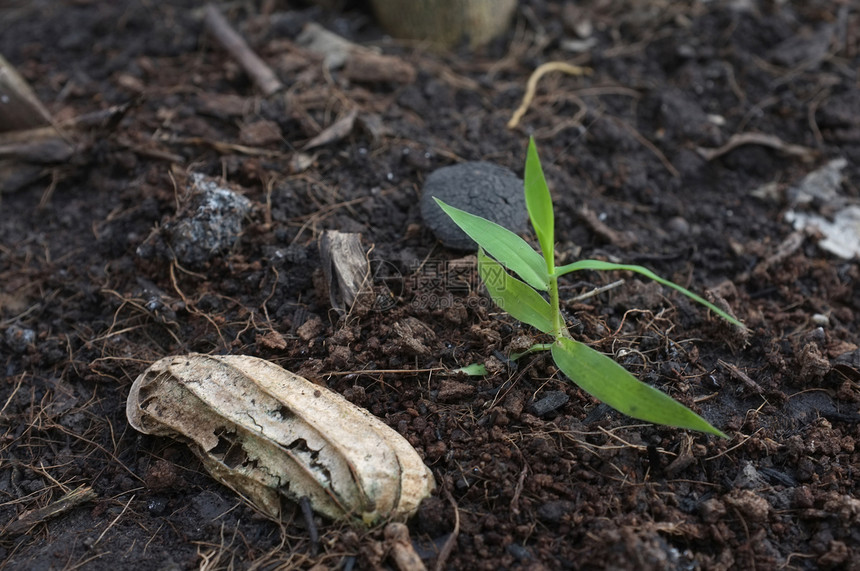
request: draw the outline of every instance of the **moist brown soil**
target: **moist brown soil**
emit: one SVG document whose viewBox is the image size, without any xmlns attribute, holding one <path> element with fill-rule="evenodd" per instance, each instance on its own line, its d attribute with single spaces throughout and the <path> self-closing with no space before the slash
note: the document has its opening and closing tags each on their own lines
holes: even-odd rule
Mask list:
<svg viewBox="0 0 860 571">
<path fill-rule="evenodd" d="M 860 11 L 849 2 L 549 2 L 521 1 L 511 33 L 481 51 L 438 55 L 417 44 L 389 40 L 361 4 L 332 11 L 291 2 L 231 3 L 221 10 L 285 83 L 285 92 L 262 98 L 237 64 L 204 32 L 199 2 L 11 1 L 0 7 L 0 52 L 23 74 L 58 121 L 121 105 L 125 114 L 90 130 L 70 162 L 46 166 L 44 179 L 0 198 L 0 407 L 0 557 L 2 569 L 169 569 L 394 568 L 381 527 L 363 531 L 319 518 L 316 545 L 300 512 L 273 523 L 209 476 L 184 444 L 139 434 L 128 426 L 124 405 L 131 383 L 153 360 L 193 352 L 262 356 L 345 395 L 399 431 L 421 453 L 439 485 L 408 525 L 418 554 L 433 567 L 446 540 L 454 544 L 441 566 L 450 569 L 860 569 L 859 267 L 820 248 L 816 232 L 796 233 L 784 219 L 787 189 L 833 158 L 848 159 L 840 194 L 860 199 Z M 614 357 L 639 377 L 697 410 L 732 437 L 728 440 L 633 421 L 596 402 L 564 378 L 545 355 L 509 363 L 506 354 L 538 334 L 495 309 L 480 290 L 453 278 L 450 261 L 464 258 L 438 245 L 417 211 L 422 182 L 433 169 L 467 160 L 490 161 L 522 174 L 528 135 L 536 138 L 556 206 L 559 260 L 587 257 L 642 264 L 729 307 L 751 329 L 747 338 L 680 296 L 623 274 L 576 273 L 563 281 L 564 308 L 573 336 Z M 190 268 L 170 260 L 164 247 L 140 248 L 154 230 L 175 219 L 191 172 L 225 178 L 254 204 L 235 246 Z M 375 303 L 342 317 L 331 309 L 317 242 L 324 229 L 361 233 L 374 270 Z M 295 39 L 309 21 L 392 57 L 382 80 L 366 71 L 323 70 L 322 58 L 298 46 Z M 518 128 L 506 128 L 535 67 L 552 60 L 592 67 L 591 76 L 546 75 Z M 87 484 L 96 498 L 22 527 L 17 518 Z M 718 148 L 738 133 L 763 133 L 809 152 L 748 143 L 707 161 L 697 149 Z M 576 10 L 592 24 L 593 45 L 585 52 L 569 51 Z M 355 109 L 357 123 L 325 144 L 303 152 L 303 145 Z M 446 371 L 475 362 L 487 362 L 492 373 L 483 378 L 454 377 Z M 623 285 L 578 301 L 574 298 L 623 277 Z"/>
</svg>

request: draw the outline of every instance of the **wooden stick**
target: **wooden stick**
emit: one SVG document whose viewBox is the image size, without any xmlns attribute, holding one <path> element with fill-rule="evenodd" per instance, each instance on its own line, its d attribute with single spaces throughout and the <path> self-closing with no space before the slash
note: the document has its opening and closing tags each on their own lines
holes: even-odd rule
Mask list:
<svg viewBox="0 0 860 571">
<path fill-rule="evenodd" d="M 97 494 L 88 486 L 83 486 L 68 493 L 58 500 L 45 507 L 26 512 L 17 519 L 7 525 L 3 531 L 3 535 L 17 535 L 25 532 L 35 525 L 62 514 L 83 503 L 96 498 Z"/>
<path fill-rule="evenodd" d="M 38 99 L 24 78 L 20 76 L 13 66 L 0 55 L 0 132 L 13 131 L 32 128 L 46 126 L 51 124 L 51 116 Z"/>
<path fill-rule="evenodd" d="M 435 567 L 435 571 L 442 571 L 445 567 L 445 565 L 457 542 L 457 538 L 459 534 L 460 526 L 460 519 L 459 510 L 455 500 L 447 488 L 443 488 L 443 492 L 454 510 L 455 519 L 454 524 L 454 529 L 445 542 L 437 558 Z"/>
<path fill-rule="evenodd" d="M 242 37 L 233 29 L 216 7 L 211 4 L 207 4 L 205 10 L 205 25 L 208 30 L 240 65 L 266 97 L 273 95 L 284 88 L 283 84 L 278 79 L 272 69 L 253 52 Z"/>
<path fill-rule="evenodd" d="M 404 524 L 398 522 L 388 523 L 384 531 L 384 535 L 389 545 L 391 557 L 400 571 L 427 571 L 423 562 L 416 552 L 410 540 L 408 527 Z"/>
</svg>

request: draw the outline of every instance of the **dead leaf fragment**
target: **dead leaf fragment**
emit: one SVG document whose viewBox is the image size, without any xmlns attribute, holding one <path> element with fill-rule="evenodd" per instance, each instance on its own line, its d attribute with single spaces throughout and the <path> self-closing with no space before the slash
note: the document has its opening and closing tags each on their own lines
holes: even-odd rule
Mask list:
<svg viewBox="0 0 860 571">
<path fill-rule="evenodd" d="M 423 355 L 427 355 L 431 352 L 427 344 L 436 338 L 435 333 L 431 328 L 416 318 L 412 317 L 408 317 L 393 324 L 393 330 L 399 336 L 398 343 L 401 349 L 407 349 L 416 354 Z"/>
<path fill-rule="evenodd" d="M 296 332 L 303 341 L 307 342 L 316 337 L 323 331 L 323 325 L 321 319 L 316 316 L 312 316 L 300 326 L 297 328 Z"/>
<path fill-rule="evenodd" d="M 271 349 L 284 350 L 287 346 L 286 341 L 282 335 L 276 331 L 272 330 L 263 335 L 257 335 L 256 340 L 258 345 Z"/>
<path fill-rule="evenodd" d="M 356 406 L 338 394 L 264 360 L 248 356 L 212 356 L 193 354 L 160 359 L 134 381 L 127 403 L 128 422 L 141 433 L 184 439 L 213 477 L 249 500 L 261 511 L 273 518 L 280 518 L 282 496 L 297 502 L 306 497 L 315 511 L 333 519 L 344 519 L 371 524 L 382 519 L 403 520 L 413 514 L 435 486 L 434 478 L 418 454 L 403 437 L 369 412 Z"/>
<path fill-rule="evenodd" d="M 306 25 L 297 39 L 297 43 L 312 53 L 323 56 L 325 67 L 329 69 L 337 69 L 343 66 L 352 51 L 358 49 L 364 49 L 359 46 L 315 23 L 311 22 Z"/>
<path fill-rule="evenodd" d="M 207 93 L 202 93 L 198 95 L 199 107 L 200 112 L 223 119 L 228 119 L 232 117 L 241 117 L 253 107 L 253 102 L 248 98 L 237 95 L 229 94 Z"/>
<path fill-rule="evenodd" d="M 350 309 L 362 293 L 369 293 L 369 266 L 364 249 L 361 245 L 360 234 L 326 230 L 320 240 L 319 247 L 323 270 L 332 307 L 341 312 L 345 312 Z"/>
<path fill-rule="evenodd" d="M 358 113 L 357 109 L 353 109 L 343 117 L 321 132 L 315 137 L 308 141 L 303 148 L 305 151 L 334 142 L 341 140 L 350 134 L 353 128 Z"/>
<path fill-rule="evenodd" d="M 766 522 L 770 509 L 770 504 L 762 497 L 758 496 L 755 492 L 748 490 L 732 490 L 730 493 L 723 497 L 723 501 L 729 506 L 736 509 L 747 519 L 754 522 Z"/>
<path fill-rule="evenodd" d="M 474 395 L 477 390 L 475 385 L 470 383 L 465 383 L 447 379 L 442 381 L 438 393 L 438 399 L 442 402 L 447 402 L 456 401 Z"/>
<path fill-rule="evenodd" d="M 281 130 L 277 123 L 267 120 L 259 120 L 254 122 L 242 125 L 239 137 L 242 144 L 253 146 L 263 146 L 280 142 L 283 138 Z"/>
<path fill-rule="evenodd" d="M 403 84 L 410 84 L 416 79 L 416 70 L 412 65 L 399 58 L 365 51 L 352 51 L 346 60 L 342 75 L 353 81 L 373 83 L 374 82 L 387 82 Z"/>
</svg>

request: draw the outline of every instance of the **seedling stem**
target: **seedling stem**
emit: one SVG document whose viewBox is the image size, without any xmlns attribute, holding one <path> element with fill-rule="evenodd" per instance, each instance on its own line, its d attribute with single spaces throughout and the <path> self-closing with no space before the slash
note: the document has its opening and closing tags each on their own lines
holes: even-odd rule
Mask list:
<svg viewBox="0 0 860 571">
<path fill-rule="evenodd" d="M 689 290 L 657 275 L 642 266 L 619 264 L 597 260 L 581 260 L 559 267 L 554 266 L 554 215 L 550 192 L 546 183 L 533 138 L 529 144 L 525 172 L 525 199 L 530 220 L 538 238 L 542 255 L 516 234 L 490 221 L 450 206 L 437 199 L 439 205 L 458 226 L 478 244 L 478 265 L 479 273 L 491 297 L 497 305 L 519 320 L 553 337 L 553 342 L 536 344 L 521 353 L 510 355 L 513 360 L 533 352 L 549 350 L 556 364 L 574 383 L 593 396 L 623 413 L 638 419 L 683 428 L 696 430 L 727 438 L 723 433 L 694 412 L 662 392 L 641 382 L 610 358 L 573 339 L 567 329 L 560 309 L 558 279 L 565 274 L 582 270 L 606 271 L 619 270 L 637 273 L 682 293 L 738 327 L 745 328 L 737 319 Z M 465 372 L 486 371 L 482 366 L 468 366 L 460 370 Z M 548 292 L 549 302 L 539 293 Z"/>
</svg>

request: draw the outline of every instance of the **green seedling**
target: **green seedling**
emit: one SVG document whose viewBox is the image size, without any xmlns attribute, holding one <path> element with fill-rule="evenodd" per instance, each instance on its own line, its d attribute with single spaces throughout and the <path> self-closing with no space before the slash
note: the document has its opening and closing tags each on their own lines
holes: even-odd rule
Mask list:
<svg viewBox="0 0 860 571">
<path fill-rule="evenodd" d="M 587 259 L 557 267 L 554 261 L 554 216 L 552 202 L 533 138 L 529 144 L 524 176 L 525 198 L 530 220 L 538 239 L 541 253 L 537 252 L 523 239 L 498 224 L 435 200 L 451 219 L 478 244 L 478 268 L 480 276 L 494 302 L 513 317 L 553 337 L 552 343 L 537 344 L 512 359 L 537 351 L 550 351 L 554 361 L 561 371 L 583 390 L 622 413 L 637 419 L 670 426 L 695 430 L 727 438 L 725 434 L 691 410 L 662 392 L 640 381 L 612 359 L 571 337 L 559 308 L 558 278 L 566 274 L 582 270 L 612 271 L 621 270 L 637 273 L 682 293 L 738 327 L 745 327 L 738 320 L 696 294 L 637 265 L 620 264 Z M 468 374 L 480 373 L 482 365 L 471 365 L 461 370 Z"/>
</svg>

